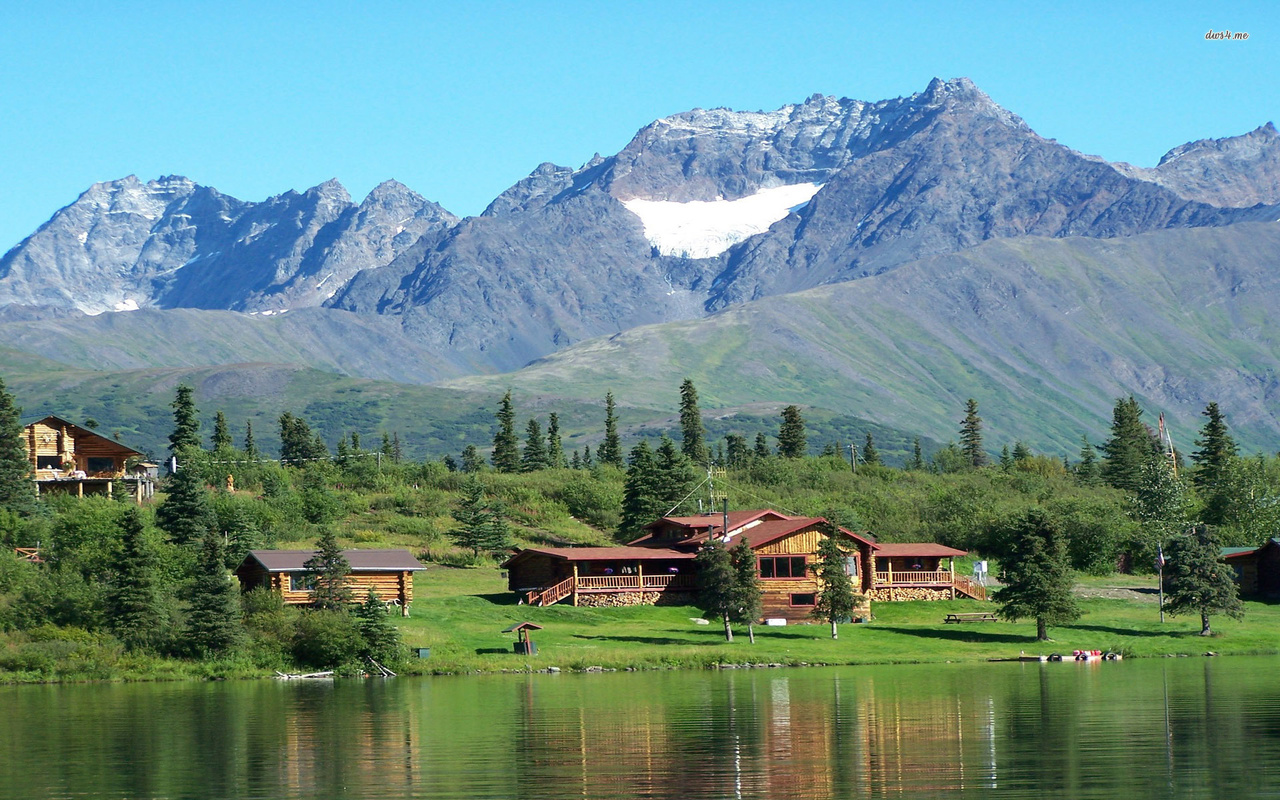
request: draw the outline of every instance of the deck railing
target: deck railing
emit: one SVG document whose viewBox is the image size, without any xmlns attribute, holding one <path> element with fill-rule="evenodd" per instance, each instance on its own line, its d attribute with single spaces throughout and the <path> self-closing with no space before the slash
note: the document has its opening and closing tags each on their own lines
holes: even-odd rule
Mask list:
<svg viewBox="0 0 1280 800">
<path fill-rule="evenodd" d="M 553 604 L 577 591 L 598 593 L 602 592 L 617 591 L 663 590 L 673 588 L 694 588 L 696 584 L 693 575 L 671 574 L 649 575 L 585 576 L 568 578 L 553 586 L 541 591 L 535 590 L 528 592 L 527 599 L 528 603 L 544 606 Z"/>
<path fill-rule="evenodd" d="M 975 599 L 985 601 L 987 598 L 987 592 L 986 587 L 964 576 L 956 576 L 955 583 L 955 588 Z"/>
<path fill-rule="evenodd" d="M 949 571 L 938 570 L 940 571 L 876 571 L 876 586 L 882 586 L 903 585 L 908 584 L 917 585 L 924 584 L 952 586 L 953 574 Z"/>
</svg>

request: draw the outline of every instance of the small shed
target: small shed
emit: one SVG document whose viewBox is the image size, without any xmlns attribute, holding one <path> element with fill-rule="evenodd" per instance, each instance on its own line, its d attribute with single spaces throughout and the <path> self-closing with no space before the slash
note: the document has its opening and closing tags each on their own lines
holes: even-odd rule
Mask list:
<svg viewBox="0 0 1280 800">
<path fill-rule="evenodd" d="M 1280 597 L 1280 538 L 1271 538 L 1259 548 L 1223 548 L 1221 554 L 1226 563 L 1231 567 L 1241 594 L 1247 596 Z"/>
<path fill-rule="evenodd" d="M 426 569 L 409 551 L 401 549 L 360 549 L 343 551 L 343 555 L 351 566 L 347 581 L 352 591 L 354 602 L 362 602 L 371 587 L 383 602 L 400 607 L 402 616 L 408 616 L 413 596 L 413 573 Z M 280 592 L 287 605 L 309 605 L 312 601 L 312 589 L 305 565 L 316 553 L 310 550 L 251 550 L 235 572 L 243 591 L 264 587 Z"/>
</svg>

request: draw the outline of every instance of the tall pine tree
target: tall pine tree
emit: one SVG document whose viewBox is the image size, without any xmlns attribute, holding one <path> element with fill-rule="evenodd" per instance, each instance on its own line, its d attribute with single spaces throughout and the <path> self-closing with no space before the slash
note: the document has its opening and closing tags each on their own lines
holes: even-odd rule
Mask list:
<svg viewBox="0 0 1280 800">
<path fill-rule="evenodd" d="M 204 536 L 195 568 L 195 574 L 188 593 L 189 603 L 185 638 L 187 644 L 195 654 L 203 657 L 228 653 L 241 641 L 243 630 L 240 623 L 239 592 L 226 570 L 222 539 L 216 531 L 209 529 Z"/>
<path fill-rule="evenodd" d="M 793 404 L 784 408 L 781 415 L 782 419 L 778 435 L 778 454 L 785 458 L 803 458 L 807 453 L 807 445 L 804 421 L 799 408 Z"/>
<path fill-rule="evenodd" d="M 244 452 L 246 457 L 250 460 L 256 460 L 259 454 L 254 437 L 251 420 L 246 420 L 246 432 L 244 442 Z"/>
<path fill-rule="evenodd" d="M 713 537 L 703 546 L 695 557 L 698 591 L 698 606 L 707 618 L 722 620 L 726 641 L 732 642 L 733 638 L 731 619 L 736 610 L 735 585 L 735 572 L 730 554 L 723 542 Z"/>
<path fill-rule="evenodd" d="M 213 434 L 211 440 L 213 450 L 228 450 L 232 448 L 233 443 L 226 417 L 223 411 L 216 412 Z"/>
<path fill-rule="evenodd" d="M 732 612 L 730 616 L 732 622 L 746 625 L 750 642 L 754 645 L 754 625 L 763 615 L 762 597 L 757 556 L 745 538 L 739 538 L 738 543 L 729 549 L 730 561 L 734 576 L 731 602 Z"/>
<path fill-rule="evenodd" d="M 550 412 L 547 431 L 547 467 L 554 469 L 561 469 L 565 467 L 566 463 L 565 455 L 559 427 L 558 413 Z"/>
<path fill-rule="evenodd" d="M 1141 421 L 1142 411 L 1134 396 L 1117 400 L 1114 408 L 1110 439 L 1100 447 L 1106 457 L 1101 469 L 1102 478 L 1109 486 L 1132 493 L 1138 489 L 1143 465 L 1152 459 L 1159 457 L 1159 444 L 1154 440 L 1150 431 Z"/>
<path fill-rule="evenodd" d="M 618 432 L 614 398 L 612 392 L 607 392 L 605 399 L 605 432 L 604 437 L 597 450 L 596 459 L 600 464 L 622 467 L 623 462 L 620 438 Z"/>
<path fill-rule="evenodd" d="M 852 580 L 848 573 L 847 560 L 850 554 L 844 547 L 838 528 L 830 523 L 822 523 L 823 537 L 818 549 L 817 578 L 820 587 L 812 615 L 830 623 L 832 640 L 838 639 L 838 622 L 851 618 L 857 607 L 857 598 Z"/>
<path fill-rule="evenodd" d="M 1231 570 L 1221 558 L 1219 544 L 1211 526 L 1199 525 L 1188 533 L 1170 540 L 1164 572 L 1165 610 L 1174 615 L 1190 612 L 1201 615 L 1201 636 L 1211 636 L 1210 614 L 1219 613 L 1238 619 L 1243 618 L 1243 609 Z"/>
<path fill-rule="evenodd" d="M 705 464 L 709 460 L 705 443 L 705 431 L 698 404 L 698 393 L 691 379 L 685 378 L 680 390 L 680 425 L 682 437 L 681 452 L 695 464 Z"/>
<path fill-rule="evenodd" d="M 147 539 L 140 510 L 130 506 L 121 518 L 122 550 L 116 561 L 113 578 L 106 594 L 105 603 L 107 622 L 113 634 L 132 650 L 148 648 L 156 644 L 161 618 L 161 605 L 158 587 L 156 556 L 151 544 Z"/>
<path fill-rule="evenodd" d="M 1206 523 L 1217 526 L 1226 523 L 1234 503 L 1233 468 L 1238 458 L 1238 447 L 1229 433 L 1224 418 L 1216 402 L 1210 402 L 1203 413 L 1207 419 L 1195 443 L 1199 449 L 1192 453 L 1191 458 L 1196 467 L 1192 472 L 1192 480 L 1205 507 L 1203 516 Z"/>
<path fill-rule="evenodd" d="M 171 403 L 174 419 L 174 429 L 169 438 L 169 451 L 177 456 L 185 448 L 200 449 L 200 444 L 198 413 L 193 398 L 193 389 L 183 383 L 177 387 L 175 400 Z"/>
<path fill-rule="evenodd" d="M 13 395 L 7 392 L 4 382 L 0 379 L 0 510 L 25 515 L 31 513 L 35 506 L 35 484 L 33 480 L 25 443 L 25 429 L 20 420 L 21 408 L 15 405 Z"/>
<path fill-rule="evenodd" d="M 344 555 L 333 531 L 327 528 L 321 534 L 315 554 L 303 564 L 307 577 L 312 586 L 312 604 L 316 609 L 337 611 L 346 609 L 352 598 L 352 593 L 347 577 L 351 571 L 351 565 Z"/>
<path fill-rule="evenodd" d="M 872 433 L 868 431 L 865 436 L 865 440 L 862 457 L 863 461 L 866 465 L 877 466 L 881 466 L 881 460 L 877 449 L 875 446 Z"/>
<path fill-rule="evenodd" d="M 619 530 L 626 535 L 635 536 L 641 534 L 644 525 L 657 519 L 666 509 L 662 492 L 661 480 L 651 447 L 646 440 L 642 440 L 631 449 L 625 478 L 621 520 Z"/>
<path fill-rule="evenodd" d="M 979 468 L 987 466 L 989 461 L 983 445 L 982 426 L 982 421 L 978 413 L 978 402 L 970 397 L 966 402 L 966 412 L 961 424 L 960 441 L 960 447 L 970 467 Z"/>
<path fill-rule="evenodd" d="M 174 543 L 181 545 L 191 545 L 200 542 L 214 524 L 215 518 L 211 510 L 209 494 L 199 471 L 192 466 L 179 467 L 178 472 L 167 479 L 165 500 L 156 509 L 156 524 L 167 534 Z"/>
<path fill-rule="evenodd" d="M 527 423 L 525 444 L 521 459 L 521 470 L 525 472 L 538 471 L 547 467 L 547 455 L 541 427 L 536 418 L 530 418 Z"/>
<path fill-rule="evenodd" d="M 494 447 L 491 457 L 493 466 L 498 472 L 512 473 L 520 471 L 521 461 L 517 435 L 515 429 L 515 414 L 509 389 L 503 397 L 496 415 L 498 429 L 493 439 Z"/>
</svg>

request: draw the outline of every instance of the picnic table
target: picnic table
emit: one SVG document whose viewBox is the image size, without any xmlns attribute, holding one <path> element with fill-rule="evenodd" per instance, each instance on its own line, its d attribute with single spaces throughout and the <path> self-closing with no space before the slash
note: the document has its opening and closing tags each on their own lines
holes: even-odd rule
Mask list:
<svg viewBox="0 0 1280 800">
<path fill-rule="evenodd" d="M 994 612 L 972 612 L 970 613 L 950 613 L 945 616 L 944 623 L 986 622 L 995 622 L 999 620 Z"/>
</svg>

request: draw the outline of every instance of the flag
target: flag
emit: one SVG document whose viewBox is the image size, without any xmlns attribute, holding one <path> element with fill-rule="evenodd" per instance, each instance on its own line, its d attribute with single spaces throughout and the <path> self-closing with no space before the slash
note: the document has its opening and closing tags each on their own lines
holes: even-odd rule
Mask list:
<svg viewBox="0 0 1280 800">
<path fill-rule="evenodd" d="M 1162 550 L 1162 545 L 1158 545 L 1158 553 L 1155 562 L 1158 571 L 1162 571 L 1166 563 L 1167 563 Z"/>
</svg>

